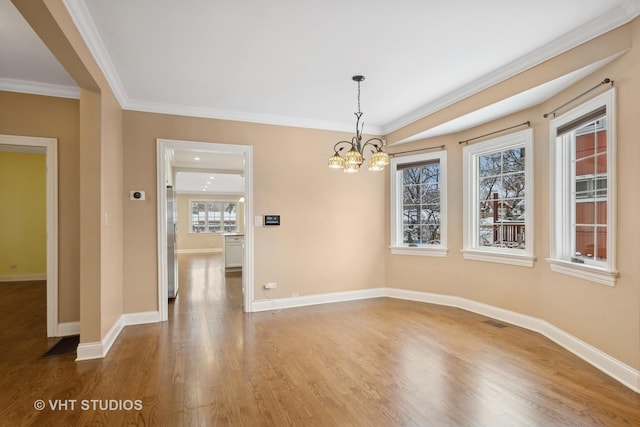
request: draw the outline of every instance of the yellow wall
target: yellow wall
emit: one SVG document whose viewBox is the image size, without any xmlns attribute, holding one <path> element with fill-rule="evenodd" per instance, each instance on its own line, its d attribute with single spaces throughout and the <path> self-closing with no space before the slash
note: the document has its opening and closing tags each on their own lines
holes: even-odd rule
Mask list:
<svg viewBox="0 0 640 427">
<path fill-rule="evenodd" d="M 42 275 L 46 274 L 46 167 L 44 154 L 12 152 L 3 152 L 0 146 L 0 276 Z M 2 278 L 10 281 L 10 276 Z M 13 264 L 17 268 L 10 268 Z"/>
<path fill-rule="evenodd" d="M 223 240 L 222 234 L 208 233 L 190 233 L 190 200 L 233 201 L 238 201 L 241 196 L 220 195 L 218 196 L 203 196 L 200 194 L 178 194 L 176 198 L 178 206 L 177 221 L 178 233 L 177 231 L 176 242 L 178 250 L 192 250 L 196 249 L 205 250 L 210 250 L 216 252 L 222 252 Z M 244 233 L 244 203 L 238 203 L 238 210 L 237 214 L 238 222 L 238 233 Z"/>
</svg>

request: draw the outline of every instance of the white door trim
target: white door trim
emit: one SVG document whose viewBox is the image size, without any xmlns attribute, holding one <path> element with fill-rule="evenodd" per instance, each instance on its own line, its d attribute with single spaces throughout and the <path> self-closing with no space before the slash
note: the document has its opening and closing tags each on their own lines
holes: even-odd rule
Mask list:
<svg viewBox="0 0 640 427">
<path fill-rule="evenodd" d="M 244 301 L 244 312 L 252 312 L 254 295 L 253 270 L 253 212 L 252 147 L 245 145 L 225 144 L 165 139 L 158 138 L 157 143 L 157 232 L 158 272 L 158 305 L 161 321 L 168 321 L 168 295 L 166 239 L 167 235 L 166 197 L 167 168 L 168 160 L 172 150 L 191 150 L 204 152 L 237 153 L 243 154 L 245 159 L 245 198 L 244 207 L 245 239 L 243 277 Z"/>
<path fill-rule="evenodd" d="M 43 148 L 46 154 L 46 198 L 47 262 L 46 270 L 47 290 L 47 337 L 59 336 L 58 326 L 58 204 L 57 139 L 53 138 L 32 137 L 9 135 L 0 135 L 0 145 L 14 145 L 26 149 L 30 147 Z"/>
</svg>

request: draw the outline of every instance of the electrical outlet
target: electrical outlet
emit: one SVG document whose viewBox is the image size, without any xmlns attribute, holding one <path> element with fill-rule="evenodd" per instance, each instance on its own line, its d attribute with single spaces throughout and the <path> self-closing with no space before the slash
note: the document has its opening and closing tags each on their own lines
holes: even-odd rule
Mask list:
<svg viewBox="0 0 640 427">
<path fill-rule="evenodd" d="M 299 297 L 299 292 L 293 292 L 291 295 L 291 297 Z"/>
<path fill-rule="evenodd" d="M 13 270 L 18 268 L 18 265 L 16 264 L 11 264 L 10 266 L 10 270 L 11 269 Z"/>
<path fill-rule="evenodd" d="M 265 290 L 266 289 L 273 289 L 277 288 L 277 286 L 276 282 L 270 282 L 264 285 Z"/>
</svg>

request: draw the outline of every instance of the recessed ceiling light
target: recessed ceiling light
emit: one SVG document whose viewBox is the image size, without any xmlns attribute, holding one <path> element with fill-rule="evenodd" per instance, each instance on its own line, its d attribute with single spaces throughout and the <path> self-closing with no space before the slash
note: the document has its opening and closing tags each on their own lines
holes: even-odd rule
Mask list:
<svg viewBox="0 0 640 427">
<path fill-rule="evenodd" d="M 200 157 L 194 157 L 194 160 L 199 161 L 200 159 Z"/>
<path fill-rule="evenodd" d="M 207 185 L 210 184 L 212 183 L 209 181 L 207 181 Z"/>
</svg>

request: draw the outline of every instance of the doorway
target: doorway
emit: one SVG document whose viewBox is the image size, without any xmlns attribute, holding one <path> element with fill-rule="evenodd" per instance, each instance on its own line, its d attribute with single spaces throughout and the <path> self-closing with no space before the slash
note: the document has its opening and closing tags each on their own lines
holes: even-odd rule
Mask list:
<svg viewBox="0 0 640 427">
<path fill-rule="evenodd" d="M 251 219 L 253 210 L 252 183 L 252 146 L 162 139 L 157 139 L 157 146 L 157 220 L 158 228 L 157 233 L 158 249 L 158 304 L 161 321 L 168 321 L 168 296 L 169 280 L 167 240 L 168 231 L 167 202 L 167 194 L 166 187 L 174 183 L 172 160 L 173 153 L 177 151 L 188 151 L 194 153 L 194 157 L 198 157 L 197 152 L 203 155 L 241 155 L 244 161 L 244 210 L 243 215 L 245 227 L 244 232 L 244 245 L 243 254 L 244 262 L 242 278 L 243 308 L 244 312 L 251 312 L 254 292 L 253 279 L 253 231 Z M 207 166 L 203 164 L 201 169 L 206 170 Z"/>
<path fill-rule="evenodd" d="M 9 135 L 0 135 L 0 145 L 7 149 L 12 146 L 15 151 L 24 152 L 37 152 L 45 154 L 46 174 L 46 279 L 47 337 L 54 337 L 62 335 L 64 331 L 59 331 L 58 312 L 58 224 L 57 191 L 58 187 L 57 178 L 57 140 L 53 138 L 30 137 Z"/>
</svg>

